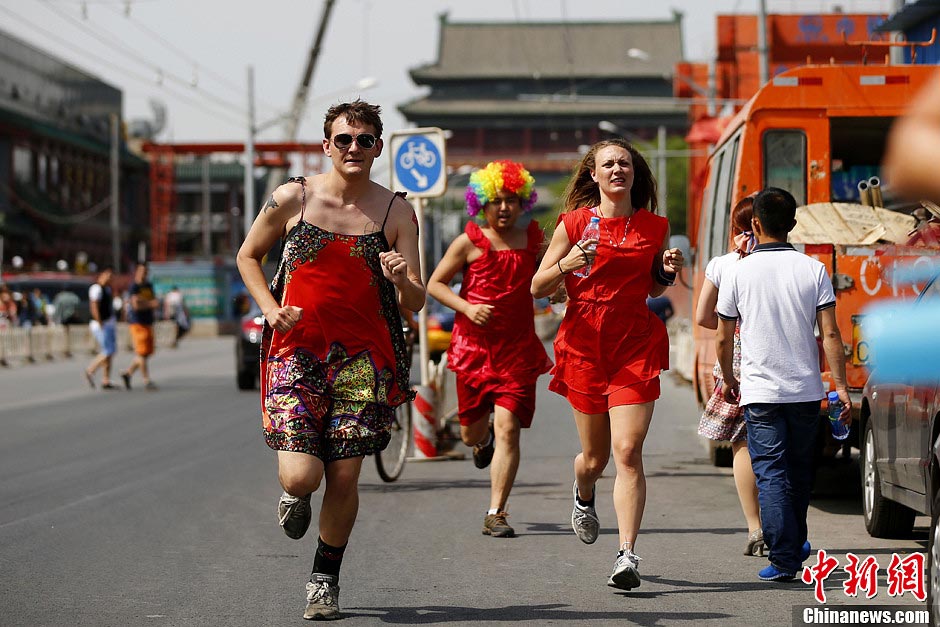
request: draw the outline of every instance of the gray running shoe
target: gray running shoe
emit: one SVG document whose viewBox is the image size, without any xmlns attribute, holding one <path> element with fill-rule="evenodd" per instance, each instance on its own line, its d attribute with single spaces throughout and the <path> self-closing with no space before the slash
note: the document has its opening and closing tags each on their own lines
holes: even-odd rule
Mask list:
<svg viewBox="0 0 940 627">
<path fill-rule="evenodd" d="M 311 495 L 309 494 L 303 497 L 296 497 L 285 492 L 280 497 L 278 505 L 278 513 L 279 523 L 288 537 L 295 539 L 299 539 L 303 537 L 309 527 L 312 516 L 310 503 Z"/>
<path fill-rule="evenodd" d="M 577 498 L 578 491 L 577 482 L 575 481 L 573 487 L 573 509 L 571 519 L 572 528 L 580 540 L 587 544 L 591 544 L 596 541 L 599 533 L 599 521 L 594 506 L 585 506 L 578 505 Z"/>
<path fill-rule="evenodd" d="M 311 580 L 306 584 L 307 604 L 304 614 L 304 619 L 311 620 L 333 620 L 341 618 L 338 600 L 340 588 L 336 584 L 337 578 L 331 575 L 314 574 Z"/>
<path fill-rule="evenodd" d="M 638 571 L 638 563 L 642 559 L 629 549 L 624 549 L 619 554 L 615 562 L 613 570 L 608 582 L 608 586 L 628 590 L 639 587 L 641 582 Z"/>
</svg>

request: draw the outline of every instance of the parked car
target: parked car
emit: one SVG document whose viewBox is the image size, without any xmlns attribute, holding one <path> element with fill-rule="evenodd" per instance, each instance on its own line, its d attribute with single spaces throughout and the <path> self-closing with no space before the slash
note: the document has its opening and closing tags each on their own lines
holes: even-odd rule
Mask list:
<svg viewBox="0 0 940 627">
<path fill-rule="evenodd" d="M 256 389 L 259 380 L 260 366 L 260 350 L 262 326 L 264 320 L 259 307 L 252 300 L 247 312 L 240 318 L 239 331 L 235 349 L 236 381 L 239 389 L 244 390 Z"/>
<path fill-rule="evenodd" d="M 911 534 L 916 514 L 929 515 L 931 520 L 928 556 L 928 606 L 936 623 L 936 604 L 940 597 L 940 572 L 936 569 L 940 558 L 940 443 L 940 373 L 929 383 L 884 379 L 879 376 L 876 354 L 876 362 L 863 394 L 859 428 L 861 447 L 860 455 L 864 522 L 869 534 L 875 537 L 902 537 Z M 927 283 L 912 307 L 940 308 L 940 270 Z M 938 326 L 920 330 L 924 333 L 938 333 Z"/>
</svg>

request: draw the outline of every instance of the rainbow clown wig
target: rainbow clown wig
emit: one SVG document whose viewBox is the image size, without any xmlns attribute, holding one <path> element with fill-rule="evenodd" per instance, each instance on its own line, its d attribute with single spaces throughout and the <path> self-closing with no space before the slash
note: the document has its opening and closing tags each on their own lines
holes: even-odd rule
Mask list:
<svg viewBox="0 0 940 627">
<path fill-rule="evenodd" d="M 516 195 L 520 198 L 523 211 L 530 212 L 537 199 L 537 194 L 534 188 L 535 179 L 521 164 L 508 160 L 489 162 L 485 167 L 472 173 L 465 193 L 467 213 L 471 216 L 476 216 L 485 204 L 496 200 L 500 191 L 507 191 Z"/>
</svg>

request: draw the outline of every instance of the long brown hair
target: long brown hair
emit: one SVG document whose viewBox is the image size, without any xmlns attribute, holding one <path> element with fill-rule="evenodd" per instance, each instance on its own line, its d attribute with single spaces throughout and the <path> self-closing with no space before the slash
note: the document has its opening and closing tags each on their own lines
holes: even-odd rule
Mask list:
<svg viewBox="0 0 940 627">
<path fill-rule="evenodd" d="M 563 195 L 562 213 L 582 207 L 592 207 L 600 205 L 600 192 L 598 184 L 591 178 L 591 172 L 596 170 L 596 156 L 598 151 L 609 146 L 618 146 L 628 151 L 632 156 L 634 179 L 630 194 L 633 208 L 648 208 L 655 214 L 658 205 L 656 192 L 657 184 L 645 159 L 629 142 L 621 138 L 615 138 L 595 143 L 583 157 L 575 169 Z"/>
<path fill-rule="evenodd" d="M 732 236 L 747 231 L 752 231 L 751 222 L 753 215 L 753 206 L 757 191 L 739 200 L 733 209 L 731 216 Z"/>
</svg>

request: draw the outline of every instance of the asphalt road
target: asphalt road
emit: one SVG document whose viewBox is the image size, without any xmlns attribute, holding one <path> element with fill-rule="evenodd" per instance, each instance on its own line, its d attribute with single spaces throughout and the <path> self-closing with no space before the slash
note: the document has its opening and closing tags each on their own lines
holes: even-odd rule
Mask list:
<svg viewBox="0 0 940 627">
<path fill-rule="evenodd" d="M 276 524 L 276 458 L 261 439 L 257 394 L 235 390 L 231 338 L 184 341 L 179 349 L 160 351 L 151 363 L 159 391 L 90 391 L 81 374 L 84 358 L 1 370 L 0 381 L 0 625 L 246 625 L 303 625 L 304 590 L 316 541 L 315 528 L 299 542 L 287 538 Z M 345 625 L 411 624 L 492 625 L 513 623 L 583 625 L 791 625 L 793 606 L 814 606 L 812 587 L 802 583 L 766 584 L 755 577 L 767 560 L 741 555 L 746 534 L 729 469 L 711 467 L 695 431 L 699 419 L 690 388 L 666 374 L 645 453 L 649 497 L 638 546 L 642 587 L 625 594 L 605 585 L 618 545 L 611 500 L 612 464 L 598 488 L 602 534 L 596 545 L 581 545 L 570 529 L 570 490 L 577 439 L 567 404 L 541 384 L 535 426 L 523 434 L 523 460 L 508 509 L 518 538 L 497 540 L 479 533 L 488 499 L 488 472 L 474 469 L 471 460 L 409 463 L 397 484 L 382 483 L 370 458 L 363 467 L 359 521 L 347 549 L 341 584 Z M 827 579 L 828 608 L 863 603 L 918 605 L 909 593 L 896 598 L 886 594 L 886 571 L 892 552 L 924 551 L 927 536 L 923 517 L 911 540 L 869 539 L 861 519 L 856 465 L 821 468 L 810 512 L 810 539 L 846 564 L 845 553 L 876 557 L 880 565 L 878 597 L 870 601 L 848 597 L 841 590 L 846 574 L 840 570 Z M 131 358 L 124 352 L 116 362 L 123 368 Z"/>
</svg>

